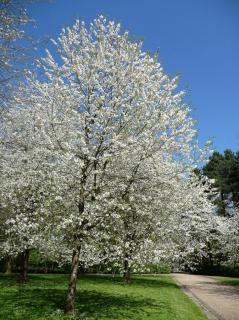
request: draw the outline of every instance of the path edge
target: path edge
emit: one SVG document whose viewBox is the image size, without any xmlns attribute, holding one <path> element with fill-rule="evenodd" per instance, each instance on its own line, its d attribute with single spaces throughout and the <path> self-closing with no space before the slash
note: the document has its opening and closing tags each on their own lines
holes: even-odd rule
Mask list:
<svg viewBox="0 0 239 320">
<path fill-rule="evenodd" d="M 178 280 L 174 275 L 175 274 L 171 274 L 177 286 L 182 289 L 183 292 L 197 305 L 203 310 L 208 319 L 209 320 L 225 320 L 221 317 L 213 310 L 200 299 L 186 286 L 181 284 Z"/>
</svg>

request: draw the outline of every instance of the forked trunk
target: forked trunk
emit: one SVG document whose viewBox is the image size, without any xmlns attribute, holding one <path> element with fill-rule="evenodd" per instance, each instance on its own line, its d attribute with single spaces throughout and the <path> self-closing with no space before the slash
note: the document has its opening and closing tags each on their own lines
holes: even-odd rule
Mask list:
<svg viewBox="0 0 239 320">
<path fill-rule="evenodd" d="M 22 282 L 27 282 L 28 278 L 28 263 L 30 250 L 29 249 L 25 249 L 20 255 L 20 268 L 19 281 Z"/>
<path fill-rule="evenodd" d="M 73 251 L 72 257 L 72 261 L 70 277 L 69 283 L 67 296 L 65 309 L 65 313 L 67 314 L 71 314 L 74 312 L 74 308 L 76 295 L 76 288 L 78 272 L 79 261 L 80 251 L 80 246 L 77 246 Z"/>
</svg>

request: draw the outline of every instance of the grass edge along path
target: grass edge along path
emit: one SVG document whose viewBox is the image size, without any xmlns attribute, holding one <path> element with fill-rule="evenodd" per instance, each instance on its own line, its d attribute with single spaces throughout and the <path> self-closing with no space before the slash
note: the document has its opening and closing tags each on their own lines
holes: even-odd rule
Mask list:
<svg viewBox="0 0 239 320">
<path fill-rule="evenodd" d="M 230 285 L 234 286 L 239 288 L 239 278 L 237 277 L 233 277 L 217 276 L 209 276 L 213 279 L 216 280 L 221 283 L 223 284 Z"/>
<path fill-rule="evenodd" d="M 78 291 L 76 305 L 76 316 L 71 318 L 64 317 L 62 313 L 63 304 L 66 296 L 68 275 L 52 274 L 44 274 L 30 275 L 30 282 L 24 285 L 20 285 L 16 283 L 16 276 L 12 275 L 4 275 L 0 274 L 0 319 L 9 320 L 54 320 L 67 319 L 90 320 L 189 320 L 206 320 L 207 318 L 203 312 L 178 286 L 170 275 L 144 276 L 134 276 L 130 285 L 124 285 L 120 277 L 105 276 L 81 276 L 77 284 Z"/>
</svg>

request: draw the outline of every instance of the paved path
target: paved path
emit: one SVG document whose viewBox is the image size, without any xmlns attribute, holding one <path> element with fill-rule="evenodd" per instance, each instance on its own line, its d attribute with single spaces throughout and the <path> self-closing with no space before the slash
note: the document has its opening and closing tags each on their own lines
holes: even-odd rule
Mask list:
<svg viewBox="0 0 239 320">
<path fill-rule="evenodd" d="M 211 278 L 207 276 L 184 274 L 173 274 L 178 284 L 184 289 L 186 293 L 192 297 L 194 301 L 202 307 L 206 313 L 209 319 L 228 320 L 239 320 L 239 289 L 228 285 L 224 285 Z"/>
</svg>

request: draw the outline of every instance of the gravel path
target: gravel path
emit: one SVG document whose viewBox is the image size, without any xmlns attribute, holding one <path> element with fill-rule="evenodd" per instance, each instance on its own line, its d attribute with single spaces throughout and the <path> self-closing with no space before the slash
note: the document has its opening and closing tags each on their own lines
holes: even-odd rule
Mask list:
<svg viewBox="0 0 239 320">
<path fill-rule="evenodd" d="M 193 300 L 203 308 L 207 315 L 209 319 L 226 320 L 239 320 L 239 289 L 228 285 L 221 284 L 215 280 L 207 276 L 184 274 L 173 274 L 173 275 L 177 282 L 188 295 L 192 297 Z"/>
</svg>

